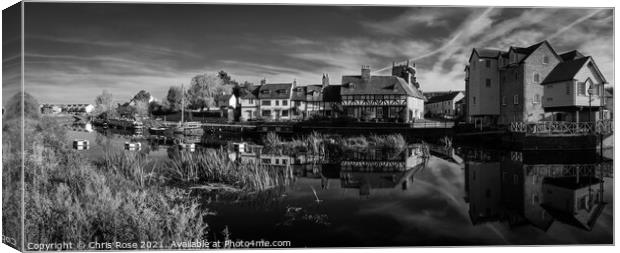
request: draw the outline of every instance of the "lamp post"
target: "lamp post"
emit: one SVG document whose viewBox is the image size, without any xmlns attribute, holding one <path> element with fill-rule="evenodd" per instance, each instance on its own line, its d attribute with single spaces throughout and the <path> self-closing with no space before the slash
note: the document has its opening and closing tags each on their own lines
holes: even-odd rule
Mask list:
<svg viewBox="0 0 620 253">
<path fill-rule="evenodd" d="M 587 91 L 589 96 L 589 106 L 588 108 L 589 112 L 588 116 L 588 120 L 591 125 L 592 128 L 591 131 L 594 130 L 594 125 L 591 119 L 592 105 L 592 98 L 593 90 L 592 85 L 590 85 Z"/>
</svg>

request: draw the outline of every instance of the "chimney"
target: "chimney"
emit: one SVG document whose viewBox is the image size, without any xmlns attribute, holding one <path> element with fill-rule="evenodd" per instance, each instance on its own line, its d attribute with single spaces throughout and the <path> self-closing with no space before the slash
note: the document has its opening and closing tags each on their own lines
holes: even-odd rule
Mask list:
<svg viewBox="0 0 620 253">
<path fill-rule="evenodd" d="M 322 82 L 323 87 L 328 86 L 329 84 L 329 78 L 328 74 L 324 74 L 323 73 Z"/>
<path fill-rule="evenodd" d="M 297 85 L 296 79 L 294 79 L 294 81 L 292 83 L 292 88 L 295 88 Z"/>
<path fill-rule="evenodd" d="M 260 85 L 265 85 L 266 83 L 266 79 L 264 78 L 260 81 Z"/>
<path fill-rule="evenodd" d="M 361 71 L 361 77 L 363 81 L 369 81 L 371 74 L 370 76 L 371 71 L 370 70 L 370 66 L 366 65 L 363 65 Z"/>
</svg>

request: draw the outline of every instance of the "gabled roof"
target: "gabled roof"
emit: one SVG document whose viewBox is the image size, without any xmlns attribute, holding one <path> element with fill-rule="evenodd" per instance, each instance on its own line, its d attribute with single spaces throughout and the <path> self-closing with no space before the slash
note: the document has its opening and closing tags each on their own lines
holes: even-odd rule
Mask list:
<svg viewBox="0 0 620 253">
<path fill-rule="evenodd" d="M 248 86 L 250 87 L 245 87 L 240 89 L 239 92 L 239 98 L 242 99 L 257 99 L 258 97 L 258 93 L 260 86 Z"/>
<path fill-rule="evenodd" d="M 274 83 L 270 84 L 265 84 L 260 87 L 258 94 L 258 98 L 261 99 L 287 99 L 291 97 L 291 91 L 292 83 Z"/>
<path fill-rule="evenodd" d="M 586 57 L 578 51 L 576 50 L 571 50 L 573 51 L 566 52 L 560 55 L 563 61 L 567 61 L 574 60 L 579 58 Z"/>
<path fill-rule="evenodd" d="M 432 97 L 428 99 L 427 104 L 440 102 L 452 100 L 458 95 L 463 93 L 459 91 L 456 92 L 450 92 L 446 94 Z"/>
<path fill-rule="evenodd" d="M 500 54 L 504 53 L 503 51 L 495 49 L 478 48 L 474 48 L 472 51 L 468 60 L 469 63 L 474 54 L 478 55 L 479 58 L 497 58 Z"/>
<path fill-rule="evenodd" d="M 548 41 L 545 40 L 543 41 L 535 44 L 525 48 L 517 47 L 512 47 L 509 49 L 509 53 L 511 50 L 519 54 L 523 54 L 525 56 L 521 59 L 520 63 L 525 61 L 528 57 L 542 45 L 547 45 L 555 56 L 560 59 L 562 59 L 561 58 L 555 51 Z"/>
<path fill-rule="evenodd" d="M 298 86 L 292 89 L 291 101 L 304 101 L 306 97 L 307 90 L 307 86 Z"/>
<path fill-rule="evenodd" d="M 555 67 L 547 76 L 540 84 L 546 84 L 560 82 L 564 81 L 573 80 L 575 76 L 588 61 L 591 57 L 585 57 L 579 58 L 574 60 L 562 62 L 555 66 Z"/>
<path fill-rule="evenodd" d="M 341 95 L 362 95 L 366 94 L 387 95 L 391 94 L 398 95 L 407 95 L 422 99 L 425 99 L 424 95 L 416 88 L 412 85 L 408 84 L 404 79 L 396 76 L 371 76 L 369 80 L 365 81 L 359 76 L 343 76 L 342 79 Z"/>
<path fill-rule="evenodd" d="M 217 95 L 215 98 L 216 106 L 220 107 L 227 106 L 228 106 L 230 98 L 235 95 L 229 94 L 226 94 L 222 95 Z"/>
</svg>

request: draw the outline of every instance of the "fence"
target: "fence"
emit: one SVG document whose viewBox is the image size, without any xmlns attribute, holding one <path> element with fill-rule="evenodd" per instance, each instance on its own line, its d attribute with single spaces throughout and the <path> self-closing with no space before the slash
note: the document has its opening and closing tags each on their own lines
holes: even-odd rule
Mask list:
<svg viewBox="0 0 620 253">
<path fill-rule="evenodd" d="M 573 122 L 559 121 L 537 122 L 511 122 L 510 127 L 510 132 L 524 133 L 528 135 L 585 135 L 597 133 L 604 134 L 610 134 L 613 130 L 613 125 L 611 120 L 602 120 L 594 122 Z"/>
</svg>

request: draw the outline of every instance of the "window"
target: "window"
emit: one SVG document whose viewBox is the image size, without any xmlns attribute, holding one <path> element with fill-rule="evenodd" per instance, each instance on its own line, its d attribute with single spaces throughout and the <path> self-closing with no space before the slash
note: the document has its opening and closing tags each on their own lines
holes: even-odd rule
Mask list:
<svg viewBox="0 0 620 253">
<path fill-rule="evenodd" d="M 271 105 L 271 101 L 269 100 L 263 100 L 261 104 L 264 106 L 270 106 Z"/>
<path fill-rule="evenodd" d="M 282 162 L 283 165 L 286 165 L 287 164 L 287 160 L 283 159 Z"/>
<path fill-rule="evenodd" d="M 506 103 L 505 98 L 507 97 L 503 96 L 502 95 L 501 101 L 502 105 L 504 105 L 505 107 Z"/>
<path fill-rule="evenodd" d="M 474 95 L 473 100 L 473 104 L 476 104 L 476 98 Z"/>
<path fill-rule="evenodd" d="M 283 106 L 288 106 L 288 101 L 287 100 L 283 100 L 282 103 Z"/>
<path fill-rule="evenodd" d="M 593 93 L 593 95 L 599 95 L 600 93 L 599 94 L 600 90 L 600 85 L 592 85 Z"/>
<path fill-rule="evenodd" d="M 263 158 L 265 159 L 261 159 L 261 162 L 264 164 L 270 164 L 271 162 L 271 160 L 267 158 Z"/>
<path fill-rule="evenodd" d="M 534 97 L 533 103 L 536 104 L 541 102 L 541 98 L 539 94 L 536 94 Z"/>
<path fill-rule="evenodd" d="M 282 116 L 289 116 L 289 111 L 287 110 L 283 110 L 281 113 Z"/>
<path fill-rule="evenodd" d="M 269 110 L 263 110 L 261 114 L 262 116 L 266 117 L 271 115 L 271 111 Z"/>
<path fill-rule="evenodd" d="M 566 94 L 569 95 L 570 95 L 570 88 L 571 86 L 568 82 L 566 85 Z"/>
<path fill-rule="evenodd" d="M 533 76 L 533 80 L 535 83 L 539 83 L 540 81 L 540 77 L 539 73 L 535 72 L 534 72 Z"/>
<path fill-rule="evenodd" d="M 279 163 L 280 160 L 279 159 L 275 159 L 275 163 L 277 166 L 280 162 Z"/>
<path fill-rule="evenodd" d="M 486 79 L 485 82 L 486 87 L 490 87 L 491 85 L 491 80 L 490 79 Z"/>
<path fill-rule="evenodd" d="M 518 105 L 519 103 L 519 95 L 514 95 L 513 100 L 514 105 Z"/>
<path fill-rule="evenodd" d="M 544 57 L 543 55 L 542 62 L 544 64 L 548 64 L 549 62 L 549 57 L 545 55 Z"/>
<path fill-rule="evenodd" d="M 301 106 L 301 101 L 294 101 L 294 105 L 297 106 Z"/>
<path fill-rule="evenodd" d="M 580 82 L 582 83 L 578 83 L 578 94 L 581 95 L 586 95 L 586 86 L 585 82 Z"/>
<path fill-rule="evenodd" d="M 513 175 L 513 184 L 518 184 L 519 180 L 518 176 L 517 175 Z"/>
<path fill-rule="evenodd" d="M 485 60 L 486 67 L 489 68 L 491 67 L 491 61 L 489 60 Z"/>
<path fill-rule="evenodd" d="M 519 72 L 515 71 L 515 80 L 518 80 L 518 73 Z"/>
<path fill-rule="evenodd" d="M 249 104 L 254 104 L 254 99 L 249 99 Z"/>
<path fill-rule="evenodd" d="M 279 106 L 279 100 L 275 100 L 275 106 Z"/>
<path fill-rule="evenodd" d="M 261 90 L 261 93 L 264 94 L 270 94 L 270 90 Z"/>
</svg>

